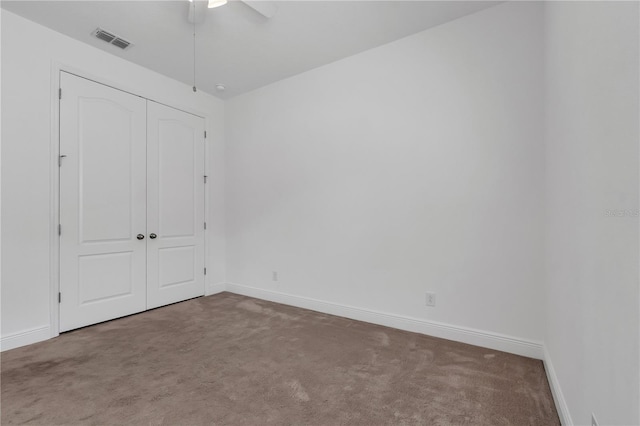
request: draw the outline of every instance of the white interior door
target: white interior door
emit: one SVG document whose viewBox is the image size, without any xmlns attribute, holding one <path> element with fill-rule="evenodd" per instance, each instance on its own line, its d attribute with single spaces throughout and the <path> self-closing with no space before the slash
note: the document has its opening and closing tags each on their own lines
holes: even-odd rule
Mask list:
<svg viewBox="0 0 640 426">
<path fill-rule="evenodd" d="M 147 111 L 147 232 L 150 238 L 147 244 L 147 303 L 148 309 L 203 295 L 205 286 L 204 273 L 204 119 L 148 100 Z"/>
<path fill-rule="evenodd" d="M 146 101 L 133 95 L 63 72 L 61 76 L 62 98 L 60 102 L 60 152 L 61 156 L 60 179 L 60 219 L 61 225 L 60 248 L 60 332 L 142 311 L 146 308 L 146 239 L 137 239 L 138 234 L 146 236 Z"/>
</svg>

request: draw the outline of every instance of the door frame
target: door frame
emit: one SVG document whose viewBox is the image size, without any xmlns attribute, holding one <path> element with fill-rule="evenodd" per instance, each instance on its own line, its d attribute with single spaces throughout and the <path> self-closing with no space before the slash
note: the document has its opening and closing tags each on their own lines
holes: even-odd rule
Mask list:
<svg viewBox="0 0 640 426">
<path fill-rule="evenodd" d="M 60 241 L 58 233 L 58 226 L 60 222 L 60 177 L 59 173 L 60 139 L 60 111 L 59 92 L 61 85 L 61 73 L 65 72 L 94 82 L 109 87 L 200 117 L 204 120 L 205 131 L 210 135 L 209 122 L 206 114 L 193 108 L 182 106 L 177 106 L 158 100 L 152 94 L 148 94 L 101 76 L 94 75 L 76 67 L 55 61 L 51 62 L 51 86 L 50 90 L 51 108 L 50 133 L 50 201 L 49 268 L 50 290 L 50 338 L 57 337 L 60 333 L 60 306 L 58 300 L 58 294 L 60 290 Z M 209 176 L 209 147 L 205 136 L 204 141 L 204 173 Z M 204 216 L 207 223 L 209 214 L 209 191 L 205 185 L 204 198 Z M 204 233 L 204 265 L 208 268 L 208 234 L 205 228 Z M 205 275 L 203 293 L 207 294 L 207 279 Z"/>
</svg>

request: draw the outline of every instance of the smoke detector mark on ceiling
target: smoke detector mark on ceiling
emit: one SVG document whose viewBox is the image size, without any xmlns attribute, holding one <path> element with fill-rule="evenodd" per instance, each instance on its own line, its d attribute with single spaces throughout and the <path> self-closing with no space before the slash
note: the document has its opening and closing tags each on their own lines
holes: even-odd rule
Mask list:
<svg viewBox="0 0 640 426">
<path fill-rule="evenodd" d="M 121 49 L 125 50 L 133 45 L 128 41 L 98 27 L 90 34 L 97 38 L 113 45 Z"/>
</svg>

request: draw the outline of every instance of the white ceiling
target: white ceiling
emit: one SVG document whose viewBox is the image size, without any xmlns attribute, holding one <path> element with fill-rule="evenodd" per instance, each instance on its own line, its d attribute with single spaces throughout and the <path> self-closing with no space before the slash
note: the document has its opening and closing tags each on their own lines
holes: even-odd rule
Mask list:
<svg viewBox="0 0 640 426">
<path fill-rule="evenodd" d="M 197 25 L 197 55 L 196 80 L 198 89 L 225 99 L 409 35 L 494 5 L 500 2 L 474 1 L 278 1 L 278 13 L 269 20 L 237 0 L 216 9 L 205 9 L 205 21 Z M 3 0 L 3 8 L 76 39 L 188 84 L 193 84 L 193 28 L 187 19 L 190 3 L 186 1 L 11 1 Z M 98 26 L 132 42 L 133 46 L 125 51 L 90 36 Z M 218 82 L 227 88 L 221 94 L 215 87 Z"/>
</svg>

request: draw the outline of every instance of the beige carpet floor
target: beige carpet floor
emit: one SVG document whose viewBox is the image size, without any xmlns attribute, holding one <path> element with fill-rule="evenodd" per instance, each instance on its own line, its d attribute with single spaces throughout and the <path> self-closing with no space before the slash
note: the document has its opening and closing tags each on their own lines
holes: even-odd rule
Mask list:
<svg viewBox="0 0 640 426">
<path fill-rule="evenodd" d="M 447 425 L 559 425 L 559 421 L 541 361 L 227 293 L 200 298 L 66 333 L 57 338 L 1 354 L 1 424 L 78 425 Z"/>
</svg>

